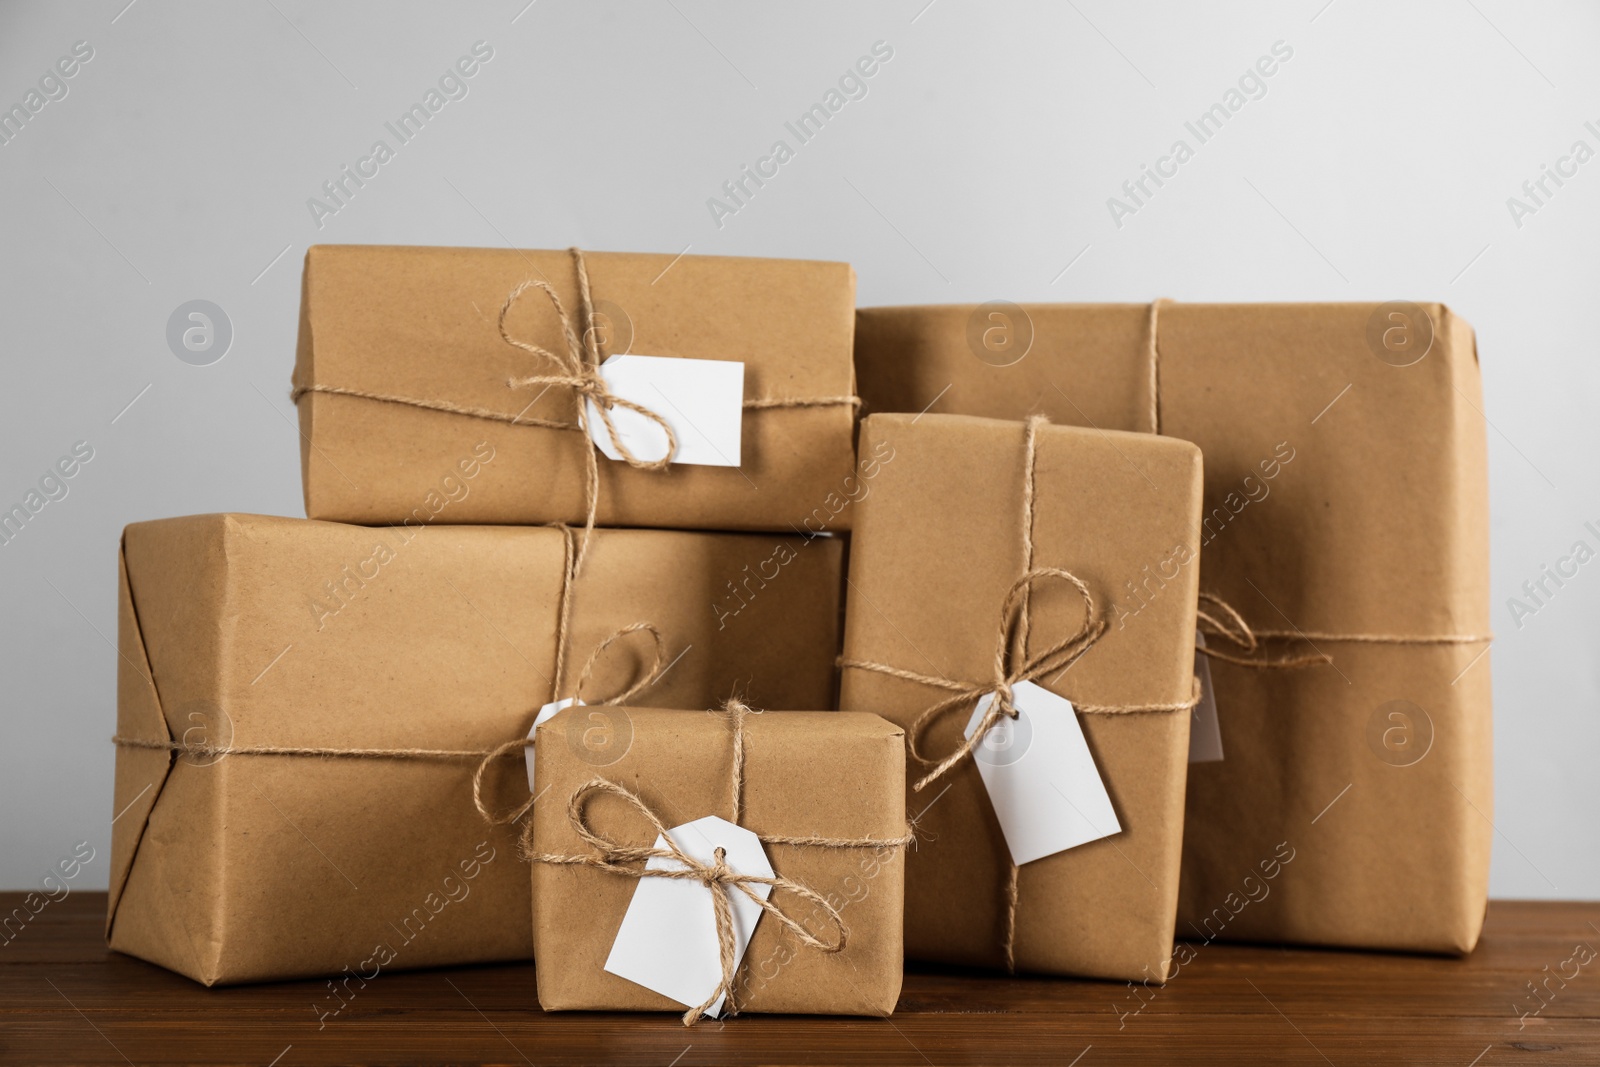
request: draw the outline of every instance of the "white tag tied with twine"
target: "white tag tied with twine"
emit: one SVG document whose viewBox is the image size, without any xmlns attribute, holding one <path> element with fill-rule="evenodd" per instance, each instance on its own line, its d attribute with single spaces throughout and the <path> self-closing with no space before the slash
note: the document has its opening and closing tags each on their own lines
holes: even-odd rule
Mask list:
<svg viewBox="0 0 1600 1067">
<path fill-rule="evenodd" d="M 745 368 L 743 362 L 620 354 L 609 357 L 597 370 L 614 396 L 632 402 L 658 414 L 671 428 L 678 444 L 672 462 L 678 464 L 736 467 L 740 466 Z M 609 414 L 623 444 L 641 461 L 654 462 L 666 457 L 669 442 L 661 427 L 643 414 L 619 405 L 611 407 Z M 595 445 L 612 461 L 625 458 L 613 443 L 594 401 L 586 398 L 588 433 Z"/>
<path fill-rule="evenodd" d="M 565 708 L 576 705 L 583 706 L 585 702 L 575 697 L 548 703 L 540 708 L 528 734 L 528 739 L 532 740 L 538 727 Z M 531 744 L 523 749 L 526 765 L 528 783 L 530 792 L 535 790 L 535 748 Z"/>
<path fill-rule="evenodd" d="M 1017 718 L 1002 716 L 972 753 L 1015 865 L 1021 865 L 1122 831 L 1071 702 L 1034 683 L 1022 680 L 1011 687 Z M 991 692 L 980 698 L 963 734 L 970 739 L 996 696 Z"/>
<path fill-rule="evenodd" d="M 1193 710 L 1190 724 L 1189 763 L 1218 762 L 1224 759 L 1219 722 L 1212 684 L 1209 658 L 1201 651 L 1206 647 L 1205 636 L 1197 631 L 1195 637 L 1196 647 L 1194 673 L 1200 685 L 1200 698 Z"/>
<path fill-rule="evenodd" d="M 734 944 L 734 969 L 740 964 L 763 910 L 736 885 L 709 887 L 694 878 L 640 878 L 606 961 L 604 969 L 691 1008 L 704 1002 L 722 982 L 720 947 L 711 892 L 725 893 L 730 906 Z M 776 877 L 757 834 L 715 816 L 708 816 L 667 830 L 679 850 L 697 863 L 715 865 L 717 849 L 722 847 L 726 866 L 741 875 L 765 878 Z M 657 856 L 647 860 L 646 869 L 683 869 L 684 865 L 674 858 Z M 771 895 L 772 885 L 746 882 L 744 886 L 765 901 Z M 726 995 L 717 997 L 705 1014 L 719 1017 Z M 654 847 L 665 850 L 669 843 L 658 835 Z"/>
</svg>

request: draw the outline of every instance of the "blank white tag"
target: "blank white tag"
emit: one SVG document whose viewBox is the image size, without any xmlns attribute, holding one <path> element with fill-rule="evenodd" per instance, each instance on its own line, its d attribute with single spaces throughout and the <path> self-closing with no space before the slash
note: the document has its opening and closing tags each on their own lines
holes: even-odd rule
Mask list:
<svg viewBox="0 0 1600 1067">
<path fill-rule="evenodd" d="M 721 983 L 720 951 L 711 889 L 696 880 L 644 877 L 639 879 L 607 960 L 604 969 L 692 1008 L 704 1002 Z M 716 847 L 725 848 L 725 863 L 740 874 L 771 878 L 774 874 L 759 838 L 752 832 L 713 815 L 668 830 L 678 848 L 696 861 L 711 865 Z M 735 968 L 739 966 L 763 909 L 736 888 L 723 889 L 731 906 Z M 676 859 L 658 857 L 647 860 L 646 869 L 683 869 Z M 771 885 L 749 884 L 748 889 L 764 900 L 770 896 Z M 718 1017 L 725 997 L 718 997 L 707 1013 Z M 666 841 L 659 836 L 654 847 L 666 848 Z"/>
<path fill-rule="evenodd" d="M 1194 673 L 1200 684 L 1200 700 L 1192 712 L 1188 763 L 1223 761 L 1224 756 L 1208 658 L 1199 650 L 1205 647 L 1204 635 L 1197 631 L 1195 637 L 1196 648 Z"/>
<path fill-rule="evenodd" d="M 678 443 L 673 463 L 737 467 L 741 461 L 744 373 L 743 362 L 623 354 L 610 356 L 598 369 L 612 393 L 656 412 L 670 425 Z M 660 426 L 640 413 L 616 405 L 609 411 L 612 420 L 628 449 L 640 460 L 655 461 L 667 455 L 667 438 Z M 623 458 L 612 442 L 593 400 L 587 400 L 590 437 L 607 457 L 617 461 Z"/>
<path fill-rule="evenodd" d="M 1121 828 L 1070 701 L 1030 682 L 1020 682 L 1012 688 L 1018 718 L 1002 717 L 977 746 L 973 754 L 1015 864 L 1019 865 L 1120 832 Z M 995 696 L 991 693 L 981 697 L 964 732 L 970 738 Z"/>
<path fill-rule="evenodd" d="M 560 711 L 575 704 L 582 706 L 584 702 L 575 698 L 568 698 L 541 706 L 527 737 L 532 739 L 537 728 Z M 535 790 L 535 748 L 530 745 L 524 747 L 527 776 L 530 793 Z"/>
</svg>

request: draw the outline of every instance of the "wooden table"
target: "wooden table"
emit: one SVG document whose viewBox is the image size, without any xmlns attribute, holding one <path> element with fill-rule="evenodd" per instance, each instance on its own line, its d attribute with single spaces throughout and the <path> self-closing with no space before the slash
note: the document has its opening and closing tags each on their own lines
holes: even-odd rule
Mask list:
<svg viewBox="0 0 1600 1067">
<path fill-rule="evenodd" d="M 1600 956 L 1600 904 L 1495 902 L 1479 949 L 1467 960 L 1209 944 L 1164 989 L 1137 994 L 1125 984 L 1037 978 L 1016 979 L 918 968 L 907 975 L 898 1013 L 889 1020 L 752 1016 L 685 1029 L 674 1016 L 540 1012 L 530 964 L 382 975 L 320 1028 L 315 1006 L 328 992 L 321 980 L 210 990 L 150 965 L 106 951 L 102 937 L 105 894 L 75 893 L 48 906 L 0 950 L 0 1064 L 240 1063 L 286 1067 L 325 1063 L 651 1064 L 867 1062 L 878 1065 L 1044 1063 L 1090 1067 L 1102 1063 L 1293 1064 L 1421 1063 L 1479 1067 L 1516 1063 L 1600 1063 Z M 22 894 L 0 894 L 0 914 L 9 914 Z"/>
</svg>

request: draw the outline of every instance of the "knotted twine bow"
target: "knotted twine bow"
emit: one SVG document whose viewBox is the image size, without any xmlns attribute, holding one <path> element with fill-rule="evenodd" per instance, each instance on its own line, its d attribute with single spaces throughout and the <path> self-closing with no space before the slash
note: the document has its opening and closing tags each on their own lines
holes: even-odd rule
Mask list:
<svg viewBox="0 0 1600 1067">
<path fill-rule="evenodd" d="M 1002 604 L 992 679 L 983 683 L 958 681 L 906 670 L 878 662 L 839 658 L 839 666 L 879 673 L 952 692 L 951 696 L 922 711 L 907 734 L 908 750 L 925 765 L 934 762 L 921 753 L 921 735 L 936 720 L 953 709 L 965 707 L 986 693 L 996 694 L 982 719 L 957 750 L 938 762 L 913 788 L 919 791 L 970 756 L 1003 716 L 1016 719 L 1013 686 L 1063 672 L 1090 650 L 1109 628 L 1085 582 L 1064 568 L 1033 568 L 1033 535 L 1038 429 L 1049 422 L 1044 415 L 1033 415 L 1025 423 L 1022 535 L 1023 574 L 1010 586 Z M 1035 657 L 1027 655 L 1031 588 L 1044 577 L 1066 581 L 1080 594 L 1084 617 L 1077 630 Z M 1199 701 L 1198 681 L 1193 681 L 1188 701 L 1134 705 L 1093 705 L 1068 699 L 1077 712 L 1120 714 L 1190 711 Z M 1015 971 L 1014 941 L 1018 886 L 1018 866 L 1011 864 L 1008 870 L 1003 948 L 1006 970 Z"/>
<path fill-rule="evenodd" d="M 951 696 L 926 708 L 907 730 L 907 749 L 914 759 L 933 768 L 913 785 L 919 792 L 972 754 L 1002 717 L 1014 719 L 1018 716 L 1012 688 L 1023 681 L 1037 681 L 1066 670 L 1097 642 L 1107 629 L 1105 618 L 1097 614 L 1090 589 L 1076 576 L 1063 568 L 1037 568 L 1024 573 L 1009 589 L 1002 603 L 991 680 L 980 683 L 963 682 L 868 661 L 840 659 L 841 667 L 864 669 L 952 692 Z M 1058 579 L 1071 584 L 1083 598 L 1083 620 L 1073 633 L 1038 655 L 1026 655 L 1026 603 L 1033 584 L 1045 579 Z M 974 730 L 954 752 L 937 761 L 923 753 L 923 737 L 930 727 L 948 712 L 969 706 L 977 699 L 990 692 L 996 694 Z"/>
<path fill-rule="evenodd" d="M 634 683 L 603 703 L 620 706 L 659 680 L 666 670 L 664 637 L 658 628 L 648 622 L 640 621 L 619 628 L 596 645 L 585 662 L 570 696 L 574 704 L 581 704 L 584 686 L 590 681 L 593 669 L 601 656 L 610 645 L 634 632 L 647 631 L 653 639 L 653 660 L 651 666 Z M 556 636 L 555 677 L 552 687 L 552 702 L 559 702 L 564 691 L 572 602 L 582 560 L 588 541 L 588 530 L 580 544 L 569 527 L 560 526 L 564 539 L 564 567 Z M 507 813 L 497 816 L 485 804 L 482 794 L 483 777 L 495 760 L 534 745 L 530 735 L 509 740 L 484 753 L 473 775 L 473 792 L 474 804 L 480 815 L 491 824 L 500 825 L 515 822 L 530 810 L 534 800 L 533 796 Z"/>
<path fill-rule="evenodd" d="M 653 660 L 650 667 L 632 685 L 601 703 L 611 706 L 622 706 L 643 690 L 658 681 L 665 669 L 665 641 L 659 629 L 649 622 L 638 622 L 618 629 L 595 646 L 587 660 L 572 693 L 573 704 L 586 704 L 582 697 L 584 686 L 590 681 L 593 668 L 602 654 L 612 643 L 634 632 L 645 631 L 653 637 Z M 516 822 L 532 808 L 535 797 L 530 795 L 528 799 L 510 811 L 497 815 L 488 807 L 483 796 L 483 777 L 497 759 L 532 746 L 534 742 L 530 735 L 505 742 L 483 753 L 472 779 L 474 805 L 481 816 L 492 825 L 503 825 Z"/>
<path fill-rule="evenodd" d="M 524 825 L 522 840 L 523 856 L 533 862 L 567 866 L 578 866 L 636 879 L 655 877 L 697 881 L 706 887 L 712 899 L 719 949 L 720 981 L 703 1003 L 689 1009 L 682 1018 L 685 1025 L 693 1025 L 723 996 L 726 1015 L 738 1014 L 735 998 L 736 941 L 728 892 L 741 892 L 809 947 L 831 954 L 844 950 L 850 933 L 839 910 L 810 887 L 782 876 L 767 877 L 742 873 L 726 865 L 724 848 L 716 847 L 713 862 L 708 865 L 686 854 L 672 838 L 665 823 L 638 794 L 605 778 L 595 778 L 579 786 L 569 798 L 566 811 L 570 826 L 592 852 L 574 855 L 535 852 L 532 847 L 532 821 Z M 665 847 L 619 844 L 594 831 L 588 824 L 585 807 L 590 797 L 606 793 L 624 800 L 650 824 Z M 721 709 L 728 715 L 733 735 L 731 790 L 732 823 L 741 823 L 744 768 L 744 719 L 751 709 L 732 698 Z M 758 885 L 789 891 L 819 907 L 835 935 L 830 938 L 819 937 L 751 887 Z M 783 844 L 833 848 L 899 848 L 911 842 L 910 833 L 897 839 L 863 838 L 846 839 L 756 835 L 764 844 Z M 633 866 L 657 858 L 673 860 L 676 866 Z"/>
<path fill-rule="evenodd" d="M 578 558 L 579 570 L 595 525 L 598 497 L 598 445 L 594 444 L 590 424 L 590 400 L 614 448 L 630 466 L 640 470 L 661 471 L 668 469 L 677 450 L 677 436 L 663 416 L 643 405 L 614 394 L 600 371 L 600 359 L 588 273 L 582 251 L 570 248 L 578 280 L 580 321 L 577 330 L 556 290 L 547 281 L 528 279 L 513 289 L 502 306 L 497 323 L 500 336 L 508 344 L 548 360 L 557 367 L 557 373 L 507 379 L 511 389 L 560 386 L 571 389 L 576 407 L 576 426 L 591 442 L 585 449 L 585 526 Z M 535 288 L 547 296 L 561 325 L 565 349 L 558 353 L 510 335 L 505 320 L 523 294 Z M 630 450 L 611 417 L 611 409 L 618 406 L 631 410 L 659 426 L 668 438 L 666 452 L 658 460 L 643 460 Z"/>
</svg>

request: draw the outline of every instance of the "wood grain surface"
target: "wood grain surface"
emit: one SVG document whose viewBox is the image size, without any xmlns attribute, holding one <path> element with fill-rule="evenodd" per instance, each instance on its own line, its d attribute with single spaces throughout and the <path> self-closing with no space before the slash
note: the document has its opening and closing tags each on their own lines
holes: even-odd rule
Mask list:
<svg viewBox="0 0 1600 1067">
<path fill-rule="evenodd" d="M 75 893 L 45 908 L 0 946 L 0 1064 L 59 1064 L 445 1064 L 449 1063 L 666 1065 L 866 1062 L 881 1065 L 1044 1063 L 1085 1067 L 1110 1063 L 1239 1064 L 1437 1064 L 1464 1067 L 1543 1063 L 1600 1064 L 1600 904 L 1494 902 L 1479 950 L 1466 960 L 1196 943 L 1194 959 L 1164 989 L 1136 990 L 1122 983 L 997 976 L 918 968 L 907 973 L 898 1012 L 890 1019 L 747 1016 L 685 1029 L 675 1016 L 543 1012 L 537 1007 L 532 964 L 383 974 L 349 999 L 339 1014 L 318 1019 L 334 1002 L 324 981 L 309 981 L 209 990 L 143 962 L 108 952 L 102 939 L 105 894 Z M 0 915 L 20 905 L 22 894 L 0 894 Z"/>
</svg>

